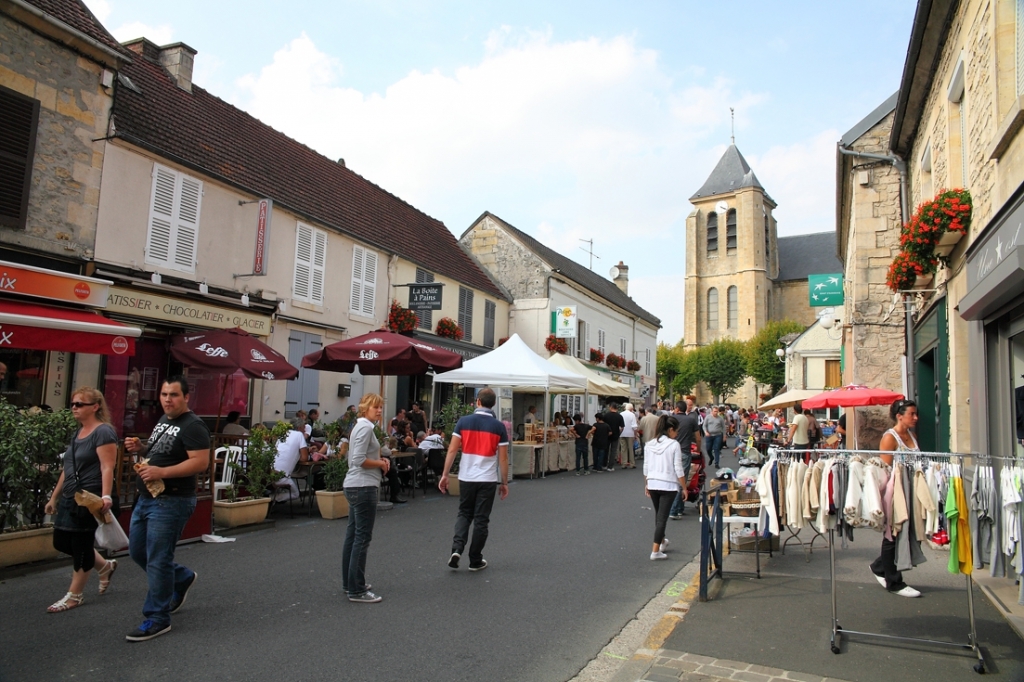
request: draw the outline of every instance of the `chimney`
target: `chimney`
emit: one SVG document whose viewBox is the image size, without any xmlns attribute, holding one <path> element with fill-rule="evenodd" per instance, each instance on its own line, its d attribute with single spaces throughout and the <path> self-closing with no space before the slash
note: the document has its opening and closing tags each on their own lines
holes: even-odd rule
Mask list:
<svg viewBox="0 0 1024 682">
<path fill-rule="evenodd" d="M 618 272 L 613 281 L 616 285 L 624 294 L 628 295 L 628 267 L 621 260 L 615 268 Z"/>
<path fill-rule="evenodd" d="M 192 81 L 194 58 L 198 51 L 180 42 L 160 47 L 159 61 L 175 80 L 178 87 L 188 92 L 192 93 Z"/>
</svg>

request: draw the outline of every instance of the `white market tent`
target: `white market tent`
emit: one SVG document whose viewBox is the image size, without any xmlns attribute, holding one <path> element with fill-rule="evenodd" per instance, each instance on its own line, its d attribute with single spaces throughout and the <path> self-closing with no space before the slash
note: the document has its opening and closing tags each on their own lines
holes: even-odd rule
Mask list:
<svg viewBox="0 0 1024 682">
<path fill-rule="evenodd" d="M 587 392 L 599 395 L 623 397 L 629 397 L 630 388 L 624 384 L 604 376 L 589 368 L 576 358 L 555 352 L 549 357 L 548 361 L 570 371 L 585 377 L 587 381 Z"/>
</svg>

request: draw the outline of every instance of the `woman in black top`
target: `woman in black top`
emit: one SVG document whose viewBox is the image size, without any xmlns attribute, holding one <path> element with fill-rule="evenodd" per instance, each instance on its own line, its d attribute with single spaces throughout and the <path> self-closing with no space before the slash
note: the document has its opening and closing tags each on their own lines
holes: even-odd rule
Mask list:
<svg viewBox="0 0 1024 682">
<path fill-rule="evenodd" d="M 84 507 L 77 506 L 74 497 L 76 491 L 85 490 L 102 496 L 104 514 L 111 508 L 117 436 L 109 421 L 109 413 L 103 394 L 91 387 L 81 387 L 73 393 L 71 406 L 73 415 L 80 425 L 64 456 L 62 473 L 45 509 L 46 513 L 54 517 L 53 547 L 59 551 L 72 556 L 74 570 L 69 590 L 65 596 L 47 609 L 51 613 L 58 613 L 78 607 L 84 602 L 83 592 L 90 572 L 95 568 L 99 577 L 99 594 L 104 594 L 117 567 L 116 560 L 106 560 L 93 548 L 95 531 L 98 525 L 95 517 Z"/>
</svg>

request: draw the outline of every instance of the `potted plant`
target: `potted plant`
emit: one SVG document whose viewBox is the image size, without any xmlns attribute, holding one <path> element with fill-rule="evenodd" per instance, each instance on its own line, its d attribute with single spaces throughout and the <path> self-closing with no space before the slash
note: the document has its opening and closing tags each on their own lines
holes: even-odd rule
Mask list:
<svg viewBox="0 0 1024 682">
<path fill-rule="evenodd" d="M 316 491 L 317 505 L 322 517 L 326 519 L 334 519 L 347 517 L 349 513 L 349 504 L 344 492 L 344 482 L 349 469 L 347 456 L 337 454 L 325 462 L 323 470 L 325 489 Z"/>
<path fill-rule="evenodd" d="M 390 307 L 387 324 L 388 329 L 397 333 L 409 333 L 413 332 L 418 324 L 418 317 L 412 310 L 402 307 L 397 300 L 393 300 Z"/>
<path fill-rule="evenodd" d="M 442 429 L 443 433 L 449 436 L 453 433 L 454 428 L 460 418 L 465 415 L 472 414 L 475 409 L 473 405 L 465 403 L 458 396 L 454 396 L 442 406 L 435 416 L 435 423 Z M 450 495 L 456 496 L 460 494 L 458 475 L 461 458 L 461 448 L 457 453 L 453 464 L 448 474 L 448 491 Z"/>
<path fill-rule="evenodd" d="M 464 336 L 464 332 L 457 322 L 447 316 L 439 320 L 435 329 L 435 333 L 439 336 L 456 340 L 461 340 Z"/>
<path fill-rule="evenodd" d="M 598 349 L 590 348 L 589 351 L 589 358 L 591 362 L 596 363 L 600 363 L 604 362 L 605 358 L 605 354 Z"/>
<path fill-rule="evenodd" d="M 546 338 L 544 345 L 545 349 L 553 353 L 568 354 L 568 344 L 565 339 L 557 338 L 553 333 Z"/>
<path fill-rule="evenodd" d="M 52 526 L 45 524 L 45 506 L 62 470 L 61 457 L 77 425 L 68 409 L 48 413 L 37 408 L 20 410 L 0 396 L 0 567 L 9 566 L 52 558 L 58 555 L 52 544 Z"/>
<path fill-rule="evenodd" d="M 641 369 L 641 364 L 635 360 L 631 360 L 626 363 L 626 369 L 632 372 L 637 372 Z"/>
<path fill-rule="evenodd" d="M 275 470 L 274 465 L 277 454 L 277 444 L 286 437 L 291 427 L 287 422 L 278 422 L 271 430 L 261 425 L 256 425 L 251 431 L 245 453 L 245 464 L 231 463 L 236 471 L 236 484 L 228 488 L 228 500 L 214 500 L 214 519 L 217 526 L 229 528 L 257 523 L 265 519 L 269 510 L 270 498 L 267 491 L 272 483 L 283 477 L 283 473 Z M 238 480 L 243 480 L 247 496 L 238 497 Z"/>
</svg>

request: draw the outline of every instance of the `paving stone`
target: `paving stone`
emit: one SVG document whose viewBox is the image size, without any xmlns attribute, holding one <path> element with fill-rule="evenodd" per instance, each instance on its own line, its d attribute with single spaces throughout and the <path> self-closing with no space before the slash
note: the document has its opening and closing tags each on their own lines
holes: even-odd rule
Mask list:
<svg viewBox="0 0 1024 682">
<path fill-rule="evenodd" d="M 784 676 L 785 679 L 794 680 L 801 682 L 824 682 L 825 677 L 807 674 L 791 671 L 787 671 Z"/>
<path fill-rule="evenodd" d="M 679 678 L 680 682 L 720 682 L 721 678 L 711 677 L 700 673 L 688 672 L 690 673 L 685 673 Z"/>
<path fill-rule="evenodd" d="M 731 679 L 743 682 L 769 682 L 772 676 L 744 671 L 739 671 L 734 673 Z"/>
<path fill-rule="evenodd" d="M 701 666 L 697 672 L 704 674 L 725 678 L 730 678 L 735 671 L 734 669 L 721 667 L 706 664 Z"/>
<path fill-rule="evenodd" d="M 671 676 L 673 679 L 677 679 L 679 674 L 679 670 L 675 668 L 661 665 L 655 665 L 650 668 L 649 673 L 651 674 L 655 674 Z"/>
<path fill-rule="evenodd" d="M 750 664 L 746 663 L 722 659 L 715 660 L 714 666 L 728 668 L 741 671 L 746 670 L 750 667 Z"/>
<path fill-rule="evenodd" d="M 783 677 L 786 671 L 781 669 L 758 665 L 750 665 L 748 669 L 749 672 L 757 673 L 770 676 L 779 677 Z"/>
<path fill-rule="evenodd" d="M 701 664 L 710 664 L 714 663 L 716 659 L 710 657 L 687 653 L 683 656 L 683 660 L 692 661 Z"/>
<path fill-rule="evenodd" d="M 678 682 L 680 678 L 676 675 L 667 675 L 650 672 L 642 678 L 642 680 L 652 682 Z"/>
<path fill-rule="evenodd" d="M 690 672 L 697 670 L 700 666 L 700 664 L 695 662 L 675 659 L 671 659 L 663 665 L 678 670 Z"/>
</svg>

